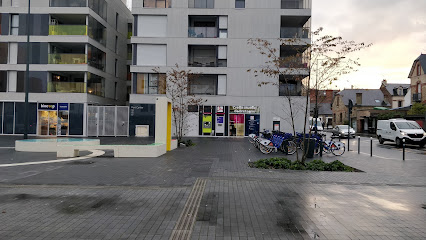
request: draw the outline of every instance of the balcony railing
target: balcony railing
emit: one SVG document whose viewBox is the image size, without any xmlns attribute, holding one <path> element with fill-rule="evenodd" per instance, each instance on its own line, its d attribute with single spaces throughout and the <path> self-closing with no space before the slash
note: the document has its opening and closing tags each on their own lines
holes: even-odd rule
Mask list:
<svg viewBox="0 0 426 240">
<path fill-rule="evenodd" d="M 311 0 L 281 0 L 281 9 L 307 9 L 311 8 Z"/>
<path fill-rule="evenodd" d="M 99 60 L 94 60 L 88 59 L 88 62 L 89 66 L 96 68 L 100 70 L 105 71 L 105 65 L 104 63 L 97 61 Z"/>
<path fill-rule="evenodd" d="M 413 101 L 417 102 L 421 102 L 422 100 L 422 98 L 421 93 L 417 93 L 413 94 Z"/>
<path fill-rule="evenodd" d="M 72 54 L 62 53 L 60 54 L 49 54 L 49 59 L 48 63 L 51 64 L 87 64 L 87 56 L 84 54 Z"/>
<path fill-rule="evenodd" d="M 48 85 L 48 92 L 52 92 L 71 93 L 86 93 L 86 84 L 83 82 L 49 82 Z"/>
<path fill-rule="evenodd" d="M 88 29 L 86 25 L 49 25 L 49 35 L 87 35 L 87 29 Z"/>
<path fill-rule="evenodd" d="M 295 27 L 281 27 L 281 31 L 280 36 L 282 38 L 310 38 L 310 30 L 309 28 Z"/>
<path fill-rule="evenodd" d="M 302 57 L 283 57 L 281 58 L 280 59 L 280 68 L 308 68 L 308 60 Z"/>
<path fill-rule="evenodd" d="M 217 38 L 218 36 L 218 31 L 216 27 L 189 27 L 188 30 L 188 37 L 193 38 Z"/>
</svg>

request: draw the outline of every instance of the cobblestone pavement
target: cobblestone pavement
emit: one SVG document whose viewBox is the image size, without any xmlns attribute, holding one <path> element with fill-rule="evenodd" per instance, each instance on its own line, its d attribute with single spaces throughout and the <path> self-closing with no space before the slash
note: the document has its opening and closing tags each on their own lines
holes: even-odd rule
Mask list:
<svg viewBox="0 0 426 240">
<path fill-rule="evenodd" d="M 110 153 L 105 156 L 74 162 L 0 168 L 0 239 L 169 239 L 179 220 L 184 219 L 193 221 L 192 239 L 426 239 L 426 230 L 424 225 L 426 218 L 426 166 L 425 149 L 408 148 L 406 161 L 402 161 L 402 152 L 391 144 L 381 145 L 373 141 L 373 157 L 369 156 L 369 138 L 361 138 L 362 154 L 357 154 L 356 140 L 351 142 L 351 151 L 340 157 L 324 155 L 323 161 L 339 160 L 364 172 L 345 173 L 341 172 L 311 172 L 303 171 L 263 170 L 249 168 L 247 162 L 267 157 L 284 156 L 278 152 L 265 156 L 250 145 L 246 139 L 230 138 L 195 138 L 196 147 L 178 149 L 158 158 L 136 159 L 112 158 Z M 13 138 L 0 138 L 0 164 L 15 162 L 54 160 L 55 154 L 42 153 L 38 154 L 18 153 L 13 151 Z M 196 179 L 206 179 L 206 185 L 200 193 L 201 204 L 192 207 L 190 194 Z M 132 139 L 108 138 L 103 140 L 104 144 L 130 143 Z M 198 207 L 198 214 L 184 218 L 180 216 L 184 208 L 195 211 Z M 293 160 L 297 156 L 288 156 Z"/>
</svg>

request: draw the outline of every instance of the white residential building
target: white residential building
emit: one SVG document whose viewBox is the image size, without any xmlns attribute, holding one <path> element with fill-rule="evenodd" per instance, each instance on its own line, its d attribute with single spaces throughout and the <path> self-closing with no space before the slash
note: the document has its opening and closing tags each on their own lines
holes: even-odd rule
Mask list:
<svg viewBox="0 0 426 240">
<path fill-rule="evenodd" d="M 255 77 L 247 69 L 258 69 L 265 64 L 265 58 L 256 52 L 255 48 L 246 42 L 251 38 L 260 38 L 272 42 L 274 47 L 280 50 L 281 57 L 292 55 L 292 49 L 280 48 L 279 38 L 299 37 L 305 43 L 299 46 L 302 50 L 310 40 L 311 0 L 137 0 L 133 0 L 132 13 L 134 17 L 134 33 L 131 42 L 133 46 L 132 87 L 130 98 L 130 112 L 130 135 L 135 135 L 135 125 L 150 125 L 150 135 L 153 135 L 154 103 L 157 96 L 166 94 L 161 79 L 152 68 L 159 68 L 161 73 L 165 73 L 177 64 L 183 69 L 203 74 L 191 82 L 188 92 L 207 100 L 204 106 L 195 106 L 189 110 L 193 111 L 190 123 L 190 128 L 185 135 L 192 136 L 206 135 L 213 136 L 244 136 L 263 129 L 275 129 L 288 132 L 292 131 L 289 114 L 289 106 L 281 90 L 286 87 L 282 79 L 286 78 L 292 90 L 292 99 L 297 113 L 295 130 L 300 131 L 304 128 L 304 109 L 306 98 L 302 96 L 302 84 L 300 80 L 292 80 L 308 75 L 307 63 L 299 59 L 300 70 L 297 78 L 293 75 L 282 76 L 278 79 L 268 79 L 264 76 Z M 278 86 L 258 86 L 258 81 L 274 81 Z"/>
</svg>

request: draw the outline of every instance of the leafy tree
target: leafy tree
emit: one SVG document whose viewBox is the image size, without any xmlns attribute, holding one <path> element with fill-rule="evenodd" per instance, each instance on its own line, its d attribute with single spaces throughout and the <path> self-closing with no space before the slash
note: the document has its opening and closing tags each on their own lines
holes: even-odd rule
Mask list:
<svg viewBox="0 0 426 240">
<path fill-rule="evenodd" d="M 421 116 L 426 114 L 426 104 L 418 103 L 414 103 L 409 111 L 408 110 L 408 115 L 421 115 Z"/>
<path fill-rule="evenodd" d="M 306 42 L 305 39 L 296 37 L 285 39 L 281 38 L 277 40 L 279 45 L 272 41 L 257 38 L 248 40 L 248 44 L 253 46 L 266 60 L 264 65 L 256 69 L 249 69 L 248 72 L 252 72 L 256 78 L 261 74 L 272 80 L 258 82 L 258 86 L 271 85 L 279 87 L 282 95 L 289 106 L 289 115 L 290 121 L 294 136 L 296 133 L 295 118 L 302 110 L 304 114 L 304 128 L 303 133 L 307 133 L 306 125 L 309 115 L 308 107 L 309 105 L 309 93 L 311 88 L 316 90 L 315 99 L 315 109 L 318 109 L 318 90 L 326 88 L 340 76 L 353 72 L 360 65 L 357 59 L 348 58 L 351 54 L 371 46 L 371 44 L 359 43 L 345 40 L 341 37 L 337 37 L 322 34 L 323 28 L 319 29 L 311 33 L 312 42 Z M 290 84 L 301 80 L 304 84 L 304 91 L 306 94 L 306 102 L 302 106 L 298 103 L 294 101 L 294 92 Z M 288 53 L 281 57 L 281 52 Z M 302 156 L 303 163 L 306 156 Z M 297 158 L 299 161 L 299 156 L 297 153 Z"/>
</svg>

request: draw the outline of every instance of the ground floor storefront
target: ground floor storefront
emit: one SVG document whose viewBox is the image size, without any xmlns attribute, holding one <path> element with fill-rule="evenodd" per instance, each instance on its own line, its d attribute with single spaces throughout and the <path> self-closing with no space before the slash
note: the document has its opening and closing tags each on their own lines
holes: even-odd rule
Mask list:
<svg viewBox="0 0 426 240">
<path fill-rule="evenodd" d="M 81 103 L 40 103 L 32 102 L 29 103 L 28 116 L 29 121 L 28 130 L 28 134 L 43 136 L 83 136 L 85 127 L 85 104 Z M 25 102 L 0 102 L 0 134 L 6 135 L 19 134 L 24 134 L 25 118 Z"/>
</svg>

